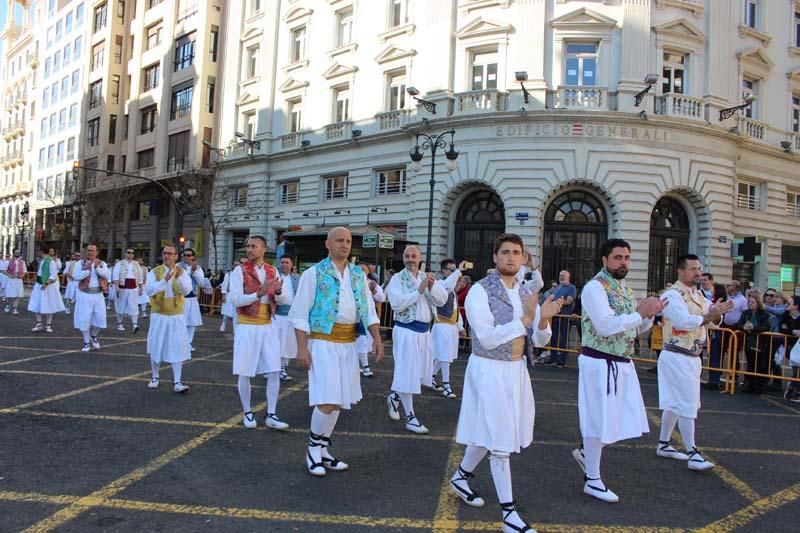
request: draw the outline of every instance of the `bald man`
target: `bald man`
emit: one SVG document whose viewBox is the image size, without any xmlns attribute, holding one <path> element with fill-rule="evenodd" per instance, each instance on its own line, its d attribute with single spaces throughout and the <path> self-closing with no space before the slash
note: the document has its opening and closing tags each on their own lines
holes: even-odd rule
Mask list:
<svg viewBox="0 0 800 533">
<path fill-rule="evenodd" d="M 426 434 L 429 430 L 418 419 L 414 411 L 412 395 L 421 393 L 421 384 L 432 388 L 433 364 L 433 349 L 431 333 L 431 327 L 437 308 L 445 305 L 448 300 L 448 292 L 441 283 L 437 283 L 432 273 L 424 273 L 419 270 L 421 255 L 419 248 L 415 246 L 407 246 L 403 253 L 404 269 L 392 277 L 386 291 L 388 299 L 393 310 L 395 323 L 392 331 L 394 370 L 391 392 L 387 398 L 389 417 L 393 420 L 400 420 L 399 408 L 401 403 L 405 413 L 407 430 L 419 434 Z"/>
<path fill-rule="evenodd" d="M 295 329 L 297 345 L 297 366 L 309 369 L 309 405 L 314 407 L 311 418 L 306 465 L 312 476 L 325 476 L 328 470 L 339 471 L 349 469 L 348 464 L 333 457 L 328 451 L 331 436 L 341 409 L 348 409 L 362 398 L 358 368 L 356 341 L 359 333 L 368 330 L 373 339 L 373 348 L 377 362 L 383 358 L 383 346 L 380 340 L 379 321 L 364 271 L 347 263 L 353 241 L 350 231 L 342 226 L 329 231 L 325 244 L 329 254 L 327 258 L 306 270 L 300 279 L 288 317 Z"/>
</svg>

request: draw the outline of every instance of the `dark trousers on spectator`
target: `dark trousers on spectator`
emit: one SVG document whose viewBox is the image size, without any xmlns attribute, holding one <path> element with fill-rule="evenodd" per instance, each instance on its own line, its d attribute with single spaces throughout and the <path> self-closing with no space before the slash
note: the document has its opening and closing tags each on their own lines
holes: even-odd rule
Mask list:
<svg viewBox="0 0 800 533">
<path fill-rule="evenodd" d="M 554 317 L 552 323 L 552 338 L 551 345 L 565 350 L 568 346 L 568 340 L 570 324 L 570 320 L 565 317 Z M 566 364 L 567 352 L 563 350 L 557 350 L 550 352 L 552 353 L 551 360 Z"/>
<path fill-rule="evenodd" d="M 722 354 L 722 332 L 718 331 L 711 331 L 710 334 L 711 338 L 709 356 L 709 367 L 714 368 L 721 368 Z M 720 380 L 721 372 L 717 371 L 711 370 L 709 372 L 709 384 L 719 384 Z"/>
</svg>

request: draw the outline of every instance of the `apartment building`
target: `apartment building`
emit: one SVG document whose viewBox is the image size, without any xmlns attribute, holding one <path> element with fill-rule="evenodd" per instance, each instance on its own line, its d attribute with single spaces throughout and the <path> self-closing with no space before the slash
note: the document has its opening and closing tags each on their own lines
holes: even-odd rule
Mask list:
<svg viewBox="0 0 800 533">
<path fill-rule="evenodd" d="M 83 231 L 99 241 L 101 249 L 110 257 L 120 257 L 122 249 L 133 247 L 152 262 L 160 255 L 160 247 L 181 235 L 204 256 L 206 221 L 202 206 L 203 189 L 212 186 L 214 176 L 210 164 L 210 153 L 203 143 L 213 141 L 215 120 L 216 86 L 221 59 L 219 55 L 224 2 L 217 0 L 134 0 L 93 1 L 88 5 L 90 33 L 87 43 L 88 71 L 84 111 L 81 118 L 84 137 L 80 154 L 83 198 L 87 205 Z"/>
<path fill-rule="evenodd" d="M 36 71 L 39 65 L 37 50 L 38 44 L 34 29 L 35 13 L 24 3 L 8 0 L 7 5 L 8 18 L 0 36 L 0 47 L 2 54 L 0 61 L 0 125 L 2 137 L 0 144 L 0 254 L 9 254 L 16 248 L 21 250 L 27 259 L 33 255 L 33 235 L 31 222 L 32 178 L 35 167 L 32 160 L 33 122 L 37 115 L 36 90 Z"/>
<path fill-rule="evenodd" d="M 286 236 L 298 244 L 334 225 L 377 226 L 379 231 L 430 246 L 435 262 L 447 256 L 475 260 L 477 277 L 491 265 L 490 245 L 501 231 L 519 232 L 533 249 L 547 279 L 556 279 L 559 269 L 568 269 L 581 285 L 599 268 L 598 247 L 607 237 L 624 237 L 633 245 L 634 267 L 629 277 L 635 289 L 655 292 L 674 279 L 674 257 L 685 252 L 698 253 L 712 273 L 792 291 L 800 285 L 800 242 L 794 227 L 800 220 L 800 183 L 797 176 L 800 108 L 800 5 L 793 1 L 735 0 L 279 0 L 229 2 L 226 34 L 239 36 L 225 50 L 219 139 L 226 149 L 218 175 L 227 192 L 220 195 L 214 211 L 228 221 L 216 241 L 226 263 L 249 232 L 265 233 L 273 247 Z M 438 150 L 431 187 L 431 152 L 416 134 L 437 135 L 451 130 Z M 451 142 L 459 153 L 451 173 L 445 167 Z M 356 239 L 353 254 L 370 259 L 373 252 Z M 409 155 L 418 145 L 422 157 L 416 174 Z"/>
</svg>

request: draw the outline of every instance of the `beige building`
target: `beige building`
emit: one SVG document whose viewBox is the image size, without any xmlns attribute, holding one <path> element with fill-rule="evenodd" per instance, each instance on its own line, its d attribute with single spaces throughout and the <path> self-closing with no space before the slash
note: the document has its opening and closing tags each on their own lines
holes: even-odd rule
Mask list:
<svg viewBox="0 0 800 533">
<path fill-rule="evenodd" d="M 37 116 L 35 92 L 37 88 L 36 75 L 39 59 L 37 53 L 38 44 L 33 24 L 33 13 L 29 6 L 30 2 L 7 0 L 8 18 L 0 36 L 0 49 L 2 53 L 0 68 L 0 126 L 2 137 L 0 141 L 0 254 L 10 253 L 16 248 L 21 249 L 26 259 L 33 256 L 33 236 L 31 220 L 31 212 L 34 164 L 32 158 L 34 120 Z"/>
<path fill-rule="evenodd" d="M 102 169 L 108 172 L 83 171 L 81 188 L 84 205 L 83 240 L 97 240 L 110 257 L 120 257 L 121 249 L 133 247 L 151 263 L 160 255 L 161 244 L 182 236 L 204 256 L 206 208 L 214 176 L 210 164 L 210 152 L 202 141 L 212 142 L 214 136 L 216 89 L 219 68 L 223 11 L 216 0 L 146 0 L 122 2 L 110 1 L 89 3 L 89 35 L 86 60 L 89 67 L 82 124 L 84 140 L 81 145 L 80 161 L 84 169 Z"/>
<path fill-rule="evenodd" d="M 228 188 L 215 207 L 229 221 L 217 239 L 225 263 L 249 231 L 268 234 L 272 247 L 287 229 L 295 235 L 336 224 L 362 226 L 367 222 L 428 245 L 431 149 L 423 150 L 420 174 L 413 174 L 409 154 L 415 148 L 417 132 L 435 135 L 454 129 L 457 169 L 447 173 L 443 147 L 437 152 L 431 221 L 433 260 L 449 256 L 474 260 L 481 270 L 490 266 L 491 242 L 501 230 L 519 232 L 532 247 L 548 280 L 566 267 L 581 286 L 599 267 L 598 247 L 607 237 L 625 237 L 633 246 L 635 266 L 629 278 L 638 290 L 656 291 L 674 279 L 673 261 L 679 253 L 696 252 L 716 277 L 741 279 L 793 291 L 800 280 L 800 181 L 797 174 L 800 148 L 800 4 L 787 0 L 608 0 L 279 0 L 228 3 L 227 34 L 240 36 L 226 50 L 219 138 L 228 148 L 220 169 L 220 182 Z M 369 258 L 372 252 L 356 240 L 354 255 Z"/>
</svg>

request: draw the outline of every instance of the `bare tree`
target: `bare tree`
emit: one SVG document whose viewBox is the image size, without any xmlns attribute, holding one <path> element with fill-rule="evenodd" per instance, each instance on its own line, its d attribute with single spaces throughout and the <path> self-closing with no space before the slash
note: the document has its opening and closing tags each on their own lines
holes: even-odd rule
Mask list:
<svg viewBox="0 0 800 533">
<path fill-rule="evenodd" d="M 109 260 L 113 259 L 114 252 L 111 248 L 111 242 L 117 221 L 122 221 L 125 205 L 142 190 L 146 183 L 127 176 L 102 172 L 97 172 L 98 178 L 96 185 L 92 180 L 85 180 L 84 185 L 84 194 L 85 204 L 83 211 L 88 231 L 88 240 L 100 243 L 109 243 Z"/>
</svg>

